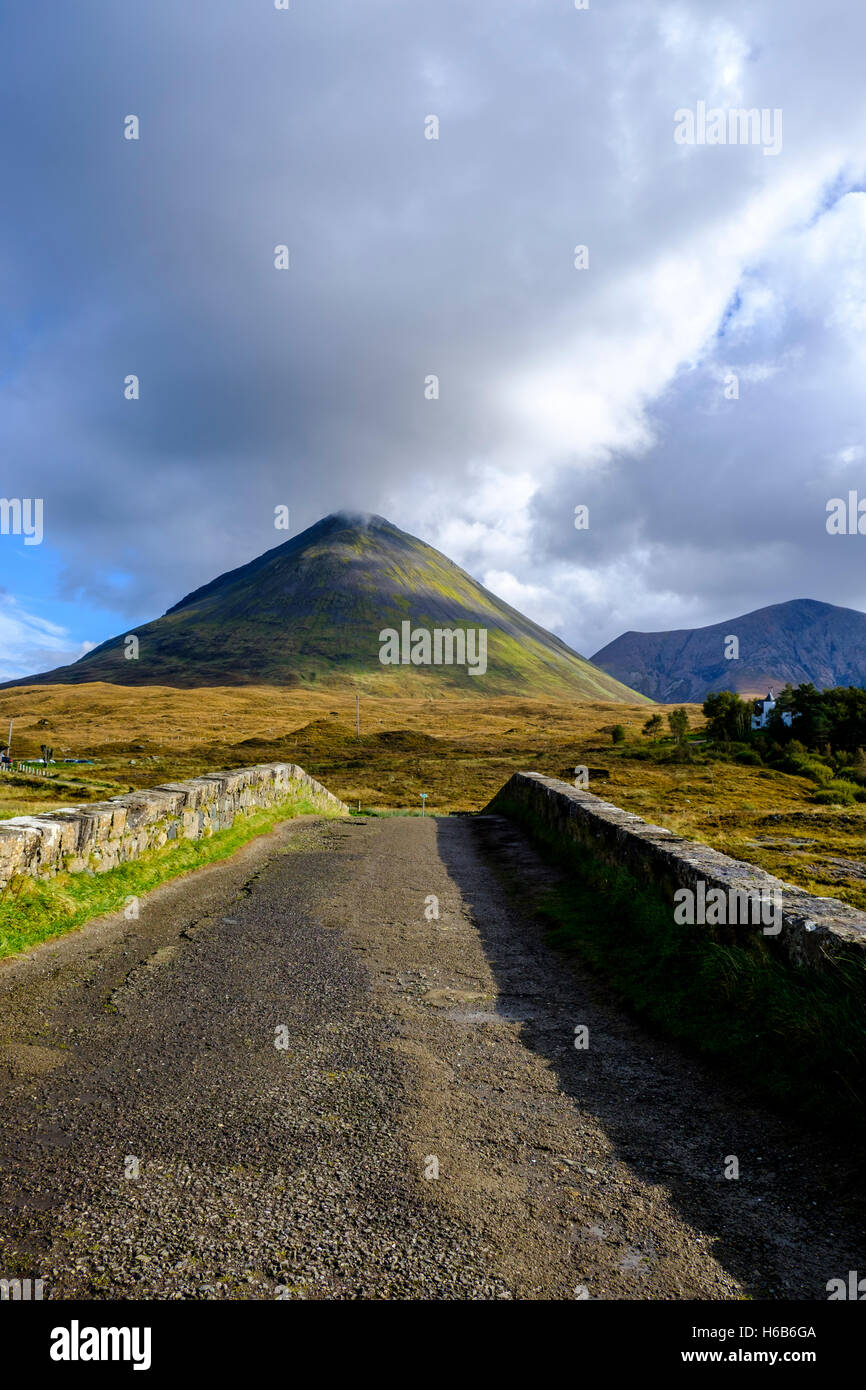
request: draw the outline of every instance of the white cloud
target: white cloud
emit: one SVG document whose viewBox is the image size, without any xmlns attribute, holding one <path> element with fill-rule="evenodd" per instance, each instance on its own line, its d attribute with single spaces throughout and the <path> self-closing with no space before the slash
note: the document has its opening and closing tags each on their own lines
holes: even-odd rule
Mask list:
<svg viewBox="0 0 866 1390">
<path fill-rule="evenodd" d="M 513 607 L 552 631 L 561 629 L 563 622 L 563 604 L 543 586 L 523 583 L 508 571 L 493 570 L 485 573 L 482 579 L 483 585 Z"/>
<path fill-rule="evenodd" d="M 37 673 L 77 659 L 96 644 L 85 641 L 76 646 L 67 629 L 27 611 L 10 594 L 0 594 L 0 681 L 13 679 L 25 673 Z"/>
<path fill-rule="evenodd" d="M 66 591 L 126 612 L 157 613 L 195 586 L 274 545 L 273 505 L 287 503 L 298 530 L 340 506 L 379 511 L 430 541 L 586 650 L 628 627 L 683 625 L 825 586 L 819 598 L 856 603 L 864 567 L 853 548 L 817 553 L 827 470 L 843 485 L 862 485 L 862 440 L 866 440 L 866 195 L 860 190 L 866 145 L 866 94 L 861 73 L 866 11 L 836 1 L 778 0 L 620 0 L 604 21 L 530 0 L 440 0 L 433 21 L 398 0 L 300 7 L 284 50 L 230 0 L 213 0 L 205 27 L 185 6 L 102 7 L 86 39 L 69 9 L 58 12 L 53 45 L 23 8 L 11 23 L 22 57 L 0 95 L 0 116 L 18 132 L 8 171 L 0 264 L 14 329 L 0 364 L 0 445 L 8 462 L 7 493 L 45 496 L 49 543 L 63 558 Z M 673 143 L 673 111 L 697 102 L 784 110 L 784 150 L 772 160 L 750 147 L 684 148 Z M 105 145 L 104 110 L 122 109 L 130 80 L 154 116 L 141 151 Z M 20 618 L 8 640 L 48 665 L 69 637 Z M 48 257 L 33 227 L 49 226 L 58 206 L 66 208 L 63 258 Z M 113 383 L 132 358 L 144 384 L 141 408 L 129 409 Z M 293 245 L 292 277 L 277 281 L 265 250 L 287 236 Z M 81 113 L 83 127 L 59 124 L 47 90 Z M 570 520 L 577 502 L 591 504 L 591 530 L 578 541 Z M 423 377 L 433 370 L 441 377 L 441 400 L 423 400 Z M 590 270 L 572 269 L 572 246 L 590 246 Z M 423 140 L 423 117 L 440 115 L 440 141 Z M 727 370 L 741 379 L 737 403 L 721 394 Z M 146 180 L 130 174 L 136 154 L 148 154 Z"/>
</svg>

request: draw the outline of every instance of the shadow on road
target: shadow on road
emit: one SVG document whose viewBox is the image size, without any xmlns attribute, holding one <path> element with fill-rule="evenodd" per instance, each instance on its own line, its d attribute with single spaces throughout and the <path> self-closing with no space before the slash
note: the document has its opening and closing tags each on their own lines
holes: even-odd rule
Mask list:
<svg viewBox="0 0 866 1390">
<path fill-rule="evenodd" d="M 767 1108 L 763 1101 L 635 1018 L 604 982 L 576 959 L 549 947 L 537 908 L 543 893 L 566 880 L 566 873 L 544 861 L 520 830 L 502 817 L 480 816 L 470 822 L 438 821 L 438 851 L 473 917 L 499 991 L 497 1007 L 504 1017 L 521 1020 L 521 1040 L 554 1068 L 560 1088 L 580 1111 L 595 1116 L 618 1157 L 641 1183 L 663 1189 L 669 1201 L 751 1298 L 827 1299 L 827 1282 L 863 1265 L 865 1212 L 856 1152 L 836 1138 L 810 1133 Z M 574 1048 L 574 1029 L 579 1023 L 589 1028 L 589 1050 Z M 738 1159 L 740 1177 L 735 1180 L 724 1176 L 730 1155 Z"/>
</svg>

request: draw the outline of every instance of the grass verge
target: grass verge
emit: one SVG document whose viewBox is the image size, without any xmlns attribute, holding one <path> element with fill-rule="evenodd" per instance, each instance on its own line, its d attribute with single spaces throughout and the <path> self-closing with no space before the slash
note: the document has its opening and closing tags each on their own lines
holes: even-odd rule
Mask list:
<svg viewBox="0 0 866 1390">
<path fill-rule="evenodd" d="M 13 955 L 73 930 L 92 918 L 123 908 L 130 897 L 140 897 L 161 883 L 227 857 L 250 840 L 273 829 L 278 823 L 307 813 L 330 818 L 340 813 L 319 807 L 305 796 L 293 796 L 270 808 L 237 816 L 232 826 L 200 840 L 178 840 L 104 873 L 65 873 L 44 881 L 20 875 L 0 895 L 0 958 Z"/>
<path fill-rule="evenodd" d="M 538 912 L 548 925 L 551 944 L 578 955 L 608 981 L 639 1015 L 769 1098 L 778 1107 L 824 1127 L 866 1130 L 866 971 L 860 963 L 844 957 L 821 973 L 793 966 L 772 957 L 759 937 L 750 947 L 714 942 L 703 929 L 675 924 L 670 906 L 627 871 L 603 864 L 576 845 L 566 845 L 514 804 L 495 807 L 520 823 L 550 860 L 569 869 L 569 883 L 552 888 L 539 903 Z"/>
</svg>

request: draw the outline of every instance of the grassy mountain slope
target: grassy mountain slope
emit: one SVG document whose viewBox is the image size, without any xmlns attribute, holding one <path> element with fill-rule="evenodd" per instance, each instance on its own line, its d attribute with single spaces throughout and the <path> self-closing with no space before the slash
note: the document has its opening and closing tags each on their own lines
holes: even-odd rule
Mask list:
<svg viewBox="0 0 866 1390">
<path fill-rule="evenodd" d="M 52 684 L 103 681 L 115 684 L 190 687 L 252 684 L 355 689 L 385 694 L 456 693 L 473 696 L 513 694 L 635 703 L 635 693 L 592 665 L 563 642 L 491 594 L 445 556 L 379 517 L 335 514 L 241 568 L 221 576 L 185 597 L 162 617 L 132 631 L 139 640 L 139 659 L 125 659 L 125 633 L 101 644 L 72 665 L 8 684 Z M 379 660 L 381 629 L 399 628 L 404 619 L 421 628 L 487 628 L 487 672 L 471 676 L 465 666 L 383 666 Z"/>
</svg>

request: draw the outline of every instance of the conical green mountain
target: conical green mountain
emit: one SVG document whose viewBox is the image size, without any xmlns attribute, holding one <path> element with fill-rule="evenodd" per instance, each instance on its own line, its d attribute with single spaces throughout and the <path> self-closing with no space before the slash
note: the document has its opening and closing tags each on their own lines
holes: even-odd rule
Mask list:
<svg viewBox="0 0 866 1390">
<path fill-rule="evenodd" d="M 129 632 L 108 640 L 71 665 L 9 684 L 46 684 L 102 681 L 116 684 L 190 687 L 256 684 L 318 688 L 348 687 L 377 694 L 461 694 L 482 697 L 504 694 L 635 703 L 644 699 L 570 649 L 566 644 L 491 594 L 435 549 L 378 517 L 334 514 L 248 564 L 223 575 L 187 596 L 160 618 L 133 630 L 139 644 L 137 660 L 125 657 Z M 390 629 L 403 640 L 405 622 L 407 634 L 438 629 L 486 630 L 486 662 L 480 662 L 480 646 L 460 665 L 458 641 L 440 647 L 440 664 L 402 664 L 381 664 L 382 630 Z M 473 658 L 478 674 L 469 673 Z"/>
</svg>

